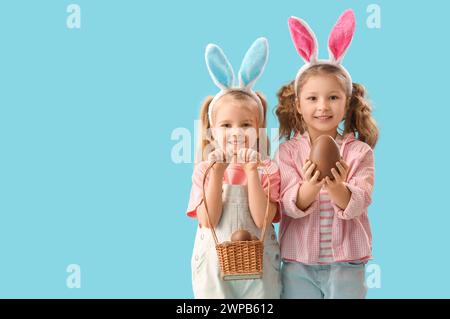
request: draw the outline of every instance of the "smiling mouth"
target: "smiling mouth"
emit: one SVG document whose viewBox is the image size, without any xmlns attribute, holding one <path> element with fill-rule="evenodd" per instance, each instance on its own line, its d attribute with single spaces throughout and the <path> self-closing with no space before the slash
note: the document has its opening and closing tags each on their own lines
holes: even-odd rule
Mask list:
<svg viewBox="0 0 450 319">
<path fill-rule="evenodd" d="M 334 116 L 314 116 L 314 118 L 322 121 L 328 120 L 332 118 Z"/>
</svg>

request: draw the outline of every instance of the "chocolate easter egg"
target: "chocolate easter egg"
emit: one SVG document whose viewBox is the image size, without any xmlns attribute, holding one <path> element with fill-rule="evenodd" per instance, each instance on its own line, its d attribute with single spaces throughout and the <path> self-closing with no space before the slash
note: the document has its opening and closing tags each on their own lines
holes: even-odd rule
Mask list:
<svg viewBox="0 0 450 319">
<path fill-rule="evenodd" d="M 335 165 L 340 159 L 340 154 L 338 145 L 332 137 L 327 135 L 322 135 L 314 140 L 311 150 L 309 158 L 312 163 L 316 164 L 316 168 L 320 173 L 319 177 L 319 181 L 328 175 L 331 179 L 335 179 L 334 178 L 330 170 L 333 168 L 337 169 Z"/>
<path fill-rule="evenodd" d="M 252 240 L 252 236 L 248 231 L 244 230 L 238 230 L 234 232 L 231 237 L 231 241 L 248 241 Z"/>
</svg>

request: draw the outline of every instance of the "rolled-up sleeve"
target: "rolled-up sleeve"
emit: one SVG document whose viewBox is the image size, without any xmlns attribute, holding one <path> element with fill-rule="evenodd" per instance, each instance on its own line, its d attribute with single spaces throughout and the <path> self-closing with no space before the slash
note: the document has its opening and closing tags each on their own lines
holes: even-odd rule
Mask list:
<svg viewBox="0 0 450 319">
<path fill-rule="evenodd" d="M 338 218 L 349 220 L 358 217 L 365 212 L 366 212 L 372 200 L 371 198 L 374 182 L 374 158 L 372 149 L 368 149 L 361 161 L 355 161 L 355 167 L 349 169 L 354 172 L 348 182 L 344 183 L 351 193 L 351 197 L 347 206 L 344 210 L 332 203 L 335 212 Z"/>
<path fill-rule="evenodd" d="M 296 203 L 299 189 L 303 183 L 303 179 L 295 164 L 292 154 L 285 145 L 281 145 L 275 157 L 278 162 L 281 177 L 280 190 L 281 204 L 282 212 L 286 215 L 293 218 L 300 218 L 310 215 L 314 210 L 314 202 L 305 210 L 299 209 Z"/>
<path fill-rule="evenodd" d="M 195 165 L 194 170 L 192 177 L 192 184 L 189 201 L 188 207 L 186 211 L 186 216 L 193 218 L 197 218 L 197 209 L 203 201 L 203 193 L 202 189 L 203 185 L 203 178 L 205 173 L 208 166 L 208 162 L 202 162 Z M 209 175 L 204 183 L 206 188 L 209 180 Z"/>
<path fill-rule="evenodd" d="M 270 160 L 265 160 L 267 161 L 262 162 L 266 169 L 267 175 L 263 171 L 262 180 L 262 187 L 267 195 L 269 188 L 269 180 L 270 182 L 270 201 L 275 204 L 277 208 L 276 213 L 272 222 L 277 223 L 280 221 L 281 217 L 280 213 L 281 209 L 280 205 L 280 175 L 278 167 L 276 163 Z"/>
</svg>

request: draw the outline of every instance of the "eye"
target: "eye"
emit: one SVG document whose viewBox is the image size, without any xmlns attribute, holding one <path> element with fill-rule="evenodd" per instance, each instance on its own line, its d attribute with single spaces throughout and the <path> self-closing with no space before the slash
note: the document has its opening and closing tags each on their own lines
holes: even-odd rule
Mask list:
<svg viewBox="0 0 450 319">
<path fill-rule="evenodd" d="M 251 127 L 251 123 L 245 123 L 241 125 L 243 126 L 241 127 Z"/>
<path fill-rule="evenodd" d="M 229 128 L 232 126 L 228 123 L 223 123 L 223 125 L 222 123 L 220 127 L 225 128 Z"/>
<path fill-rule="evenodd" d="M 329 97 L 331 98 L 329 99 L 334 100 L 338 100 L 340 97 L 336 95 L 333 95 Z"/>
<path fill-rule="evenodd" d="M 318 100 L 317 99 L 315 96 L 311 96 L 307 98 L 307 100 L 314 101 Z"/>
</svg>

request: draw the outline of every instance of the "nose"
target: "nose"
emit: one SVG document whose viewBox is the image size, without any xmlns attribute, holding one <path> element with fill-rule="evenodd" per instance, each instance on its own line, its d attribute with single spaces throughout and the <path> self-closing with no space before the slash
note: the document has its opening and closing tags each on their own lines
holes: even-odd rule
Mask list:
<svg viewBox="0 0 450 319">
<path fill-rule="evenodd" d="M 236 142 L 241 143 L 244 141 L 245 137 L 242 135 L 236 134 L 232 134 L 230 137 L 230 141 L 232 142 Z"/>
<path fill-rule="evenodd" d="M 327 100 L 325 99 L 320 99 L 320 102 L 318 104 L 318 111 L 322 111 L 327 110 L 329 109 L 329 105 Z"/>
<path fill-rule="evenodd" d="M 232 142 L 236 142 L 241 143 L 245 140 L 245 135 L 240 128 L 236 128 L 238 129 L 230 129 L 230 133 L 228 135 L 228 141 Z"/>
<path fill-rule="evenodd" d="M 242 129 L 239 127 L 233 127 L 229 129 L 229 134 L 231 137 L 235 137 L 237 138 L 243 134 Z"/>
</svg>

